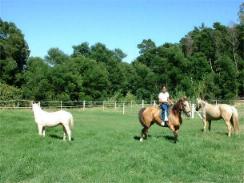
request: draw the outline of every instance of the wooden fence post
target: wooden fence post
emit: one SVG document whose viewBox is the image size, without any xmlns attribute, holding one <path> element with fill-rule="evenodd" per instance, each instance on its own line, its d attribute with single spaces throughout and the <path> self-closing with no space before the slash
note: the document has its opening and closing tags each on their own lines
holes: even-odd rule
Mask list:
<svg viewBox="0 0 244 183">
<path fill-rule="evenodd" d="M 125 113 L 125 103 L 123 103 L 123 116 Z"/>
<path fill-rule="evenodd" d="M 85 108 L 86 103 L 84 99 L 83 104 L 83 110 L 84 112 Z"/>
</svg>

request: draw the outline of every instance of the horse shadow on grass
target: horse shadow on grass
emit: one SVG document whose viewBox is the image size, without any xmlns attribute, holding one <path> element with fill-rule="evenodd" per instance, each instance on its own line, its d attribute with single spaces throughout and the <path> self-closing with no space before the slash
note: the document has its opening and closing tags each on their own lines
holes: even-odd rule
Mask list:
<svg viewBox="0 0 244 183">
<path fill-rule="evenodd" d="M 63 137 L 61 136 L 59 136 L 55 134 L 50 134 L 49 137 L 60 140 L 63 140 Z M 74 141 L 74 138 L 72 136 L 71 141 Z"/>
<path fill-rule="evenodd" d="M 217 134 L 223 136 L 228 136 L 228 132 L 215 131 L 209 130 L 211 131 L 207 130 L 205 133 L 203 129 L 199 130 L 203 133 L 201 134 L 206 134 L 210 133 L 214 135 L 215 134 Z M 234 132 L 231 133 L 234 134 Z"/>
<path fill-rule="evenodd" d="M 161 139 L 163 138 L 169 141 L 170 142 L 175 143 L 175 138 L 173 136 L 167 135 L 158 135 L 156 136 L 152 136 L 154 137 L 152 138 Z M 140 136 L 136 136 L 132 137 L 135 138 L 133 139 L 139 141 L 140 140 Z M 149 138 L 153 137 L 150 135 L 148 135 L 148 139 Z"/>
<path fill-rule="evenodd" d="M 139 136 L 134 136 L 133 139 L 139 141 L 141 137 Z M 151 138 L 151 135 L 148 135 L 148 138 Z"/>
</svg>

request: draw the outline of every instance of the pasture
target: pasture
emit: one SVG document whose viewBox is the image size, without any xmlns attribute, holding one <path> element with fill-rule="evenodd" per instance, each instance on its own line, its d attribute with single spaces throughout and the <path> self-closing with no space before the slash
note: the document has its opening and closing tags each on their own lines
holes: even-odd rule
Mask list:
<svg viewBox="0 0 244 183">
<path fill-rule="evenodd" d="M 136 112 L 124 115 L 114 112 L 89 109 L 84 111 L 78 110 L 70 110 L 74 117 L 73 142 L 64 142 L 62 139 L 63 131 L 61 126 L 47 129 L 45 138 L 39 137 L 33 115 L 32 110 L 0 110 L 0 182 L 127 182 L 232 182 L 244 182 L 244 118 L 241 116 L 240 123 L 241 132 L 239 136 L 235 135 L 230 138 L 227 137 L 226 131 L 226 127 L 223 121 L 218 121 L 212 122 L 212 132 L 202 133 L 202 123 L 199 118 L 193 119 L 184 119 L 179 135 L 179 141 L 176 145 L 171 138 L 173 136 L 170 130 L 166 128 L 161 128 L 155 125 L 149 131 L 150 137 L 141 144 L 134 136 L 139 136 L 141 129 Z"/>
</svg>

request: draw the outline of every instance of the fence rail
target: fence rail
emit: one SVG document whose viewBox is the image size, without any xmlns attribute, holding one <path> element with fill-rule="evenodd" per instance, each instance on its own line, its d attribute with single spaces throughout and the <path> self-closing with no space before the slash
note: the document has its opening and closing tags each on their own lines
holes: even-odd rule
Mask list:
<svg viewBox="0 0 244 183">
<path fill-rule="evenodd" d="M 156 101 L 147 101 L 143 100 L 139 101 L 87 101 L 83 100 L 85 101 L 41 101 L 41 106 L 45 109 L 79 109 L 83 111 L 91 109 L 98 109 L 104 111 L 108 111 L 121 112 L 122 114 L 129 113 L 133 113 L 133 114 L 138 112 L 140 108 L 152 105 L 156 106 L 158 105 Z M 0 99 L 0 109 L 30 109 L 31 107 L 32 101 L 28 100 L 17 100 L 1 101 Z M 234 100 L 230 101 L 218 100 L 210 100 L 209 103 L 215 104 L 222 103 L 226 103 L 234 105 L 238 108 L 240 115 L 244 115 L 244 100 Z M 200 113 L 195 111 L 195 105 L 192 101 L 191 104 L 192 112 L 191 117 L 194 118 L 198 115 L 201 119 Z"/>
</svg>

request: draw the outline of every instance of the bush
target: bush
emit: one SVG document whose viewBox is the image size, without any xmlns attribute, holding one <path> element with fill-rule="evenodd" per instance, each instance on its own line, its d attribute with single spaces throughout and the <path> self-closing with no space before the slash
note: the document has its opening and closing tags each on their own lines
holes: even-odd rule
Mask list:
<svg viewBox="0 0 244 183">
<path fill-rule="evenodd" d="M 13 86 L 11 86 L 6 84 L 0 83 L 0 100 L 17 100 L 22 98 L 22 94 L 23 94 L 22 90 Z"/>
</svg>

